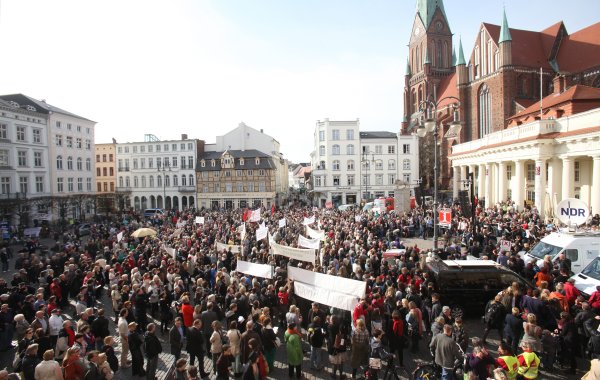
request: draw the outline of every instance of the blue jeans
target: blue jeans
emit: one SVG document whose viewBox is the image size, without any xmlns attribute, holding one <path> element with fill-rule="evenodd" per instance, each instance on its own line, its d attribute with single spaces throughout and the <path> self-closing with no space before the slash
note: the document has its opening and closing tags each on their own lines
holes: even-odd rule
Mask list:
<svg viewBox="0 0 600 380">
<path fill-rule="evenodd" d="M 450 369 L 442 368 L 442 375 L 441 379 L 444 380 L 454 380 L 453 369 Z"/>
<path fill-rule="evenodd" d="M 310 360 L 311 366 L 317 369 L 321 369 L 322 355 L 323 350 L 321 348 L 317 347 L 311 346 Z"/>
</svg>

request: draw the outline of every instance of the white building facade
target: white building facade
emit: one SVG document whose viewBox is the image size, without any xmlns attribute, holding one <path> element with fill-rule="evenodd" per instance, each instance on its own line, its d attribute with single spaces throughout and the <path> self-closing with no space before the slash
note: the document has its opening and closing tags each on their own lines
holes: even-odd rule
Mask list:
<svg viewBox="0 0 600 380">
<path fill-rule="evenodd" d="M 34 200 L 48 199 L 50 195 L 50 182 L 47 128 L 47 117 L 43 113 L 39 113 L 31 106 L 22 106 L 15 102 L 8 102 L 0 99 L 0 201 L 2 205 L 1 220 L 12 226 L 21 224 L 26 226 L 31 222 L 37 219 L 48 219 L 48 202 L 30 202 Z M 19 202 L 28 202 L 21 206 Z"/>
<path fill-rule="evenodd" d="M 543 214 L 550 217 L 557 203 L 566 198 L 578 198 L 590 205 L 594 215 L 600 211 L 600 107 L 589 111 L 555 119 L 538 120 L 490 134 L 481 139 L 457 145 L 452 148 L 452 158 L 454 189 L 461 188 L 460 182 L 466 178 L 469 172 L 474 173 L 475 193 L 479 199 L 484 199 L 487 206 L 503 201 L 513 200 L 518 209 L 522 209 L 526 203 L 533 205 Z"/>
<path fill-rule="evenodd" d="M 94 166 L 94 134 L 95 122 L 49 104 L 21 94 L 0 96 L 1 99 L 18 104 L 46 115 L 45 139 L 48 145 L 48 157 L 47 166 L 43 169 L 49 171 L 50 183 L 47 190 L 53 198 L 54 209 L 50 211 L 50 219 L 79 219 L 93 214 L 95 206 L 93 197 L 96 188 Z M 31 141 L 37 141 L 38 137 L 32 134 Z"/>
<path fill-rule="evenodd" d="M 202 151 L 204 142 L 196 139 L 189 139 L 183 134 L 181 140 L 160 141 L 154 138 L 150 141 L 116 144 L 116 173 L 117 179 L 116 192 L 120 210 L 132 208 L 136 211 L 142 211 L 148 208 L 173 209 L 184 209 L 196 206 L 196 187 L 195 168 L 198 150 Z"/>
<path fill-rule="evenodd" d="M 313 191 L 313 201 L 322 207 L 330 202 L 334 207 L 343 204 L 356 204 L 380 197 L 393 197 L 398 179 L 412 185 L 418 177 L 418 141 L 416 136 L 399 134 L 391 132 L 360 132 L 360 123 L 358 119 L 351 121 L 333 121 L 326 119 L 317 122 L 314 137 L 314 149 L 311 154 Z"/>
</svg>

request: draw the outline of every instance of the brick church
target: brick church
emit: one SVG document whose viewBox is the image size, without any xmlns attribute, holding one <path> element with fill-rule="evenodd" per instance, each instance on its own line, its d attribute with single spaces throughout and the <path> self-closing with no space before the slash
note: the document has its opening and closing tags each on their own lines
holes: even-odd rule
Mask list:
<svg viewBox="0 0 600 380">
<path fill-rule="evenodd" d="M 437 100 L 451 95 L 460 99 L 459 115 L 463 125 L 459 138 L 453 141 L 441 141 L 440 180 L 442 188 L 448 188 L 453 174 L 447 157 L 452 145 L 478 139 L 488 134 L 520 124 L 525 120 L 520 115 L 539 119 L 531 109 L 540 99 L 554 93 L 569 97 L 569 101 L 580 100 L 577 107 L 585 107 L 587 97 L 597 101 L 600 95 L 600 22 L 569 34 L 564 22 L 558 22 L 541 31 L 531 31 L 510 28 L 505 12 L 500 25 L 481 23 L 474 46 L 468 57 L 464 53 L 462 43 L 459 39 L 458 47 L 453 46 L 451 26 L 446 16 L 443 0 L 418 0 L 416 13 L 409 42 L 409 52 L 405 75 L 403 132 L 410 132 L 414 126 L 413 114 L 419 110 L 419 103 L 424 99 Z M 449 106 L 456 101 L 449 99 L 439 103 L 437 116 L 443 126 L 438 137 L 442 140 L 452 118 L 452 110 Z M 420 173 L 432 173 L 431 149 L 426 149 L 427 144 L 432 145 L 433 139 L 430 135 L 423 142 Z M 425 187 L 433 186 L 433 174 L 425 178 Z M 544 119 L 559 115 L 543 114 Z M 586 99 L 574 99 L 579 96 Z"/>
</svg>

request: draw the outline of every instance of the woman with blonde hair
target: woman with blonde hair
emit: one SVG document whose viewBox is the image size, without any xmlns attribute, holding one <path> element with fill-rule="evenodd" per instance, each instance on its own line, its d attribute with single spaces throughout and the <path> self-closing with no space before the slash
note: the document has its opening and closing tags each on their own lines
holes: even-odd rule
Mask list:
<svg viewBox="0 0 600 380">
<path fill-rule="evenodd" d="M 78 346 L 74 346 L 68 349 L 62 364 L 64 375 L 65 380 L 83 380 L 85 372 L 85 367 L 81 358 L 81 351 Z"/>
<path fill-rule="evenodd" d="M 370 343 L 369 340 L 369 333 L 366 327 L 364 319 L 361 318 L 356 321 L 356 328 L 351 334 L 351 355 L 350 362 L 352 370 L 352 377 L 355 378 L 359 367 L 364 366 L 368 364 Z"/>
<path fill-rule="evenodd" d="M 542 348 L 541 343 L 542 328 L 537 325 L 537 319 L 535 314 L 529 313 L 527 317 L 525 322 L 523 322 L 523 326 L 524 334 L 521 340 L 521 344 L 525 343 L 529 344 L 532 350 L 536 352 L 541 352 Z"/>
<path fill-rule="evenodd" d="M 114 376 L 114 374 L 107 360 L 107 355 L 104 353 L 100 353 L 98 356 L 98 369 L 100 374 L 103 378 L 103 380 L 112 380 Z"/>
<path fill-rule="evenodd" d="M 19 341 L 25 337 L 26 330 L 30 328 L 30 325 L 23 314 L 16 314 L 13 319 L 15 323 L 15 328 L 17 341 Z"/>
</svg>

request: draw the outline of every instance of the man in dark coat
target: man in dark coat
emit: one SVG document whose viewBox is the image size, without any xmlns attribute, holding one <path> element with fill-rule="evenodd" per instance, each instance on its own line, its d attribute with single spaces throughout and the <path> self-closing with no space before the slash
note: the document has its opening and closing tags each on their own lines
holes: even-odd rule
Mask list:
<svg viewBox="0 0 600 380">
<path fill-rule="evenodd" d="M 171 348 L 171 354 L 175 355 L 175 360 L 179 359 L 181 355 L 181 351 L 185 341 L 187 332 L 185 326 L 183 326 L 182 320 L 180 317 L 176 317 L 173 327 L 169 330 L 169 340 Z"/>
<path fill-rule="evenodd" d="M 95 336 L 96 340 L 96 347 L 100 350 L 102 350 L 104 343 L 104 338 L 110 335 L 109 328 L 109 323 L 108 319 L 104 315 L 104 309 L 98 309 L 98 316 L 94 320 L 91 325 L 91 333 Z"/>
<path fill-rule="evenodd" d="M 241 339 L 240 350 L 241 348 L 242 362 L 247 363 L 248 358 L 251 352 L 253 351 L 249 344 L 251 339 L 256 339 L 260 347 L 257 348 L 256 351 L 262 351 L 262 347 L 261 338 L 259 334 L 254 330 L 254 322 L 248 321 L 246 325 L 246 331 L 242 334 Z"/>
<path fill-rule="evenodd" d="M 159 340 L 155 334 L 156 326 L 154 323 L 150 323 L 147 327 L 147 331 L 145 335 L 144 342 L 145 353 L 147 358 L 147 365 L 146 367 L 147 379 L 156 379 L 156 374 L 159 354 L 162 352 L 162 346 Z"/>
<path fill-rule="evenodd" d="M 204 370 L 204 356 L 206 351 L 204 346 L 205 342 L 205 339 L 202 327 L 202 323 L 200 319 L 195 319 L 191 328 L 188 329 L 186 339 L 186 350 L 189 355 L 189 362 L 190 366 L 193 366 L 196 358 L 198 358 L 198 367 L 200 374 L 202 378 L 203 378 L 209 375 Z"/>
<path fill-rule="evenodd" d="M 129 335 L 128 339 L 129 343 L 129 347 L 132 359 L 132 376 L 145 376 L 145 372 L 143 367 L 144 361 L 142 350 L 143 341 L 141 336 L 137 331 L 138 324 L 136 322 L 132 322 L 128 324 L 129 330 Z"/>
</svg>

